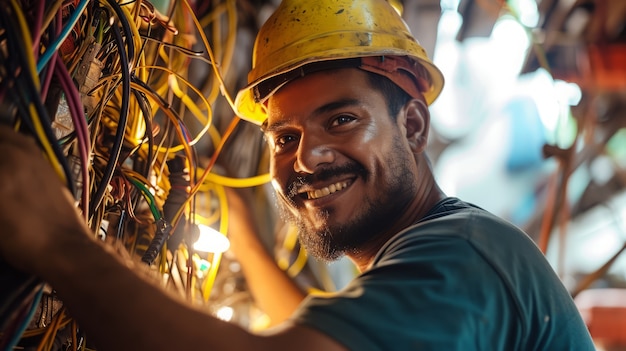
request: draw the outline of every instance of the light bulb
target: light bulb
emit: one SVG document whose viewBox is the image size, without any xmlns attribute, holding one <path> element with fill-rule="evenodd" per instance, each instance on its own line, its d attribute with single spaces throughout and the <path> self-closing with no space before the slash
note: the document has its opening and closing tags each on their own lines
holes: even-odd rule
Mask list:
<svg viewBox="0 0 626 351">
<path fill-rule="evenodd" d="M 199 237 L 197 241 L 193 244 L 194 249 L 198 251 L 204 252 L 217 253 L 222 253 L 228 250 L 230 246 L 230 242 L 226 236 L 212 228 L 205 225 L 198 225 L 199 231 Z"/>
</svg>

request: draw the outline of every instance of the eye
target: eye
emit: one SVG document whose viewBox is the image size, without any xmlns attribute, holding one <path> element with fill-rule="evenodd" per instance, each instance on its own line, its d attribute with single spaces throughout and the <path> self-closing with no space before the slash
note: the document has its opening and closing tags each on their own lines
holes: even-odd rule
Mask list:
<svg viewBox="0 0 626 351">
<path fill-rule="evenodd" d="M 287 147 L 292 143 L 297 141 L 297 137 L 295 135 L 291 134 L 286 134 L 278 136 L 274 139 L 274 143 L 277 149 L 283 149 Z"/>
<path fill-rule="evenodd" d="M 354 116 L 350 115 L 343 114 L 338 116 L 331 120 L 330 127 L 335 127 L 343 125 L 353 121 L 357 119 Z"/>
</svg>

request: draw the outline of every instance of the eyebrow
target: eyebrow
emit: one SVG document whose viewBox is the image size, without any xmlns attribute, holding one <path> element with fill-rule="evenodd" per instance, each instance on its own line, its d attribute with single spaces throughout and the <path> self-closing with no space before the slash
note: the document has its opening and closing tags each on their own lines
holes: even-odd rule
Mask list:
<svg viewBox="0 0 626 351">
<path fill-rule="evenodd" d="M 314 110 L 312 114 L 314 116 L 330 112 L 331 111 L 346 107 L 353 106 L 357 106 L 363 104 L 360 100 L 352 98 L 348 98 L 331 102 L 327 104 L 321 106 Z M 289 122 L 285 120 L 281 121 L 271 124 L 267 124 L 267 120 L 262 124 L 261 129 L 263 133 L 271 133 L 275 131 L 288 123 Z"/>
</svg>

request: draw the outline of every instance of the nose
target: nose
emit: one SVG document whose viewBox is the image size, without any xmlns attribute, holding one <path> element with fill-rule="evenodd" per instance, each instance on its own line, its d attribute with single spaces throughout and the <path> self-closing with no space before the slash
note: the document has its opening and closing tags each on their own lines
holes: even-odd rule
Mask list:
<svg viewBox="0 0 626 351">
<path fill-rule="evenodd" d="M 335 152 L 331 146 L 314 137 L 306 137 L 302 136 L 300 140 L 296 157 L 294 164 L 294 171 L 298 173 L 304 173 L 313 174 L 320 165 L 329 164 L 333 163 L 335 160 Z"/>
</svg>

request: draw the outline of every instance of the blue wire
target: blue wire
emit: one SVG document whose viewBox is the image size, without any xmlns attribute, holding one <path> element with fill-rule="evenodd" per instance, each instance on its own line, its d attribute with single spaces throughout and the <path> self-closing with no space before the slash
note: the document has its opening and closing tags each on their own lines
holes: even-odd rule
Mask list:
<svg viewBox="0 0 626 351">
<path fill-rule="evenodd" d="M 13 350 L 20 340 L 23 334 L 27 328 L 36 311 L 43 294 L 44 288 L 44 284 L 41 284 L 38 291 L 34 297 L 31 307 L 28 313 L 24 318 L 21 323 L 22 324 L 13 334 L 10 341 L 8 342 L 6 350 Z"/>
<path fill-rule="evenodd" d="M 37 72 L 40 73 L 50 60 L 55 52 L 58 50 L 73 28 L 77 22 L 80 16 L 84 11 L 90 0 L 81 0 L 75 11 L 71 15 L 68 22 L 62 31 L 60 35 L 47 49 L 41 56 L 39 61 L 37 63 Z M 33 34 L 38 35 L 38 32 Z"/>
</svg>

